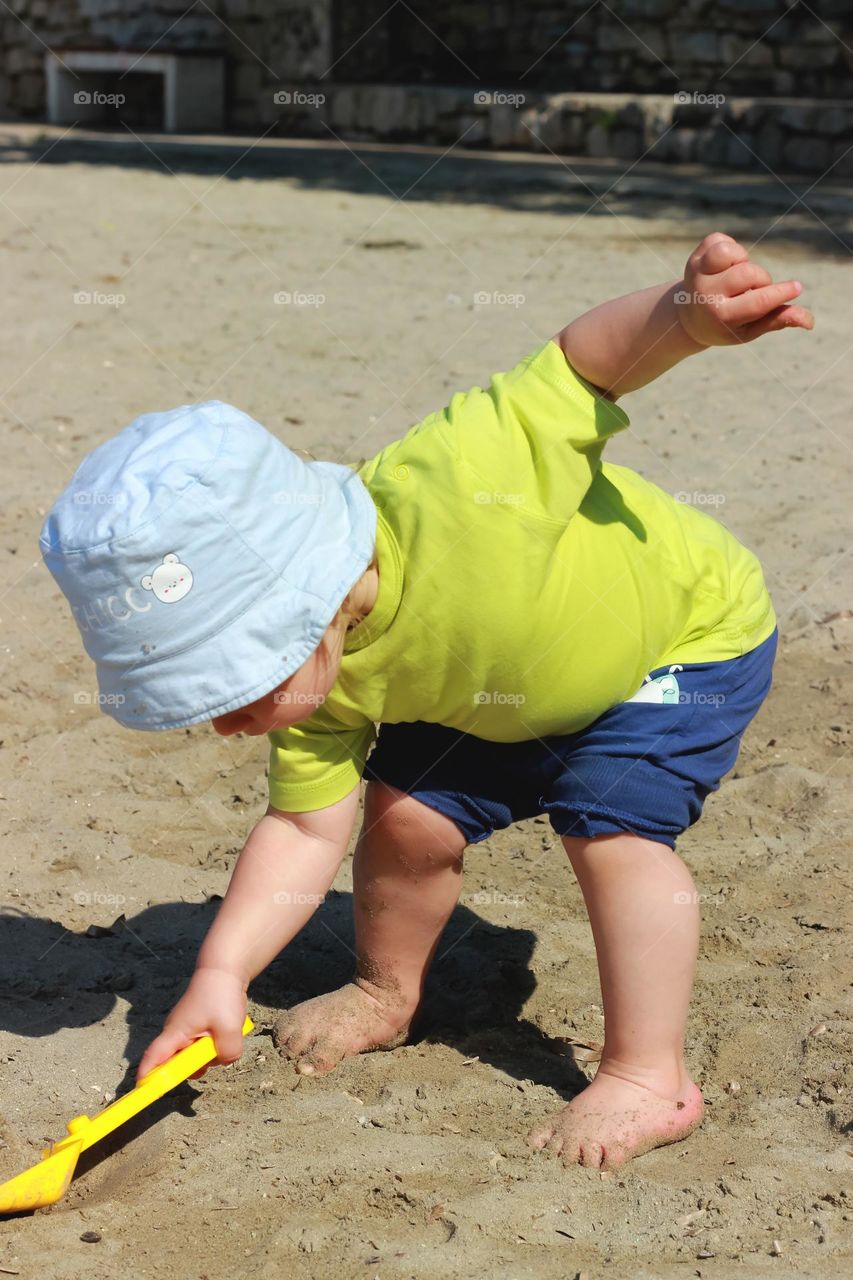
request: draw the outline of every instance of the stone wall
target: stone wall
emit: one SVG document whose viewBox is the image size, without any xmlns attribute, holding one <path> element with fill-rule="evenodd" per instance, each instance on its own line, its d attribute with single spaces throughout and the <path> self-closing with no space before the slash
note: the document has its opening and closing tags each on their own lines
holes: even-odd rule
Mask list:
<svg viewBox="0 0 853 1280">
<path fill-rule="evenodd" d="M 341 0 L 335 6 L 336 79 L 343 81 L 460 84 L 557 92 L 595 91 L 640 93 L 686 91 L 724 92 L 729 96 L 853 97 L 853 0 L 675 0 L 610 0 L 607 5 L 588 0 L 412 0 L 389 8 L 389 0 Z"/>
<path fill-rule="evenodd" d="M 612 0 L 608 8 L 585 0 L 478 0 L 411 0 L 389 7 L 389 0 L 210 0 L 205 4 L 182 0 L 9 0 L 0 11 L 0 110 L 17 117 L 44 116 L 44 47 L 220 51 L 227 65 L 227 118 L 230 128 L 249 132 L 264 128 L 285 135 L 416 141 L 440 145 L 515 148 L 635 160 L 641 158 L 801 172 L 853 177 L 853 0 Z M 127 123 L 150 124 L 135 109 L 133 76 L 125 78 Z"/>
<path fill-rule="evenodd" d="M 676 163 L 695 162 L 724 167 L 823 174 L 830 170 L 838 178 L 853 178 L 853 101 L 839 101 L 731 98 L 721 101 L 712 95 L 518 94 L 417 86 L 352 85 L 325 87 L 326 100 L 321 110 L 326 123 L 342 137 L 395 141 L 419 140 L 434 145 L 528 150 L 597 158 L 612 157 L 628 162 L 646 159 Z M 322 123 L 313 118 L 319 111 L 306 110 L 296 123 L 305 133 L 329 136 Z"/>
</svg>

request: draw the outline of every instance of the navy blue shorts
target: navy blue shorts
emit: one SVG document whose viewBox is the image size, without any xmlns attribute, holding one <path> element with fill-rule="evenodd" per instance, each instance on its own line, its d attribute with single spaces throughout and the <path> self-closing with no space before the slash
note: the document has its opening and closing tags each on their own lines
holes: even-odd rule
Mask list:
<svg viewBox="0 0 853 1280">
<path fill-rule="evenodd" d="M 676 838 L 699 818 L 704 801 L 735 763 L 744 731 L 769 692 L 777 641 L 776 631 L 755 650 L 732 660 L 655 669 L 632 699 L 613 707 L 580 732 L 509 744 L 487 741 L 448 727 L 424 722 L 382 724 L 364 773 L 365 779 L 384 782 L 409 794 L 455 821 L 471 845 L 487 839 L 494 831 L 535 815 L 547 814 L 556 834 L 588 838 L 615 832 L 630 832 L 674 847 Z"/>
</svg>

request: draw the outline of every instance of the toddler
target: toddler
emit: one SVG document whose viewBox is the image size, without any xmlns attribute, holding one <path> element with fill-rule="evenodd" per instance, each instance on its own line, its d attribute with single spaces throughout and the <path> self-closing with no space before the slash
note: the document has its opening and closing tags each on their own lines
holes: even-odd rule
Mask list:
<svg viewBox="0 0 853 1280">
<path fill-rule="evenodd" d="M 265 429 L 228 404 L 210 402 L 143 416 L 86 458 L 46 519 L 40 545 L 96 663 L 103 709 L 125 726 L 157 731 L 210 721 L 218 733 L 270 736 L 269 807 L 246 841 L 188 987 L 140 1062 L 140 1077 L 202 1033 L 212 1032 L 222 1063 L 240 1057 L 247 987 L 304 925 L 335 879 L 353 829 L 362 776 L 368 783 L 353 868 L 357 966 L 351 984 L 285 1012 L 274 1030 L 279 1049 L 305 1074 L 330 1072 L 345 1056 L 401 1044 L 418 1009 L 428 965 L 459 895 L 464 849 L 517 821 L 545 812 L 564 846 L 589 908 L 604 1001 L 605 1043 L 596 1078 L 569 1105 L 534 1128 L 529 1142 L 591 1168 L 616 1168 L 637 1154 L 684 1137 L 701 1121 L 703 1098 L 685 1069 L 682 1047 L 698 942 L 697 894 L 674 845 L 735 761 L 743 732 L 769 690 L 776 639 L 775 618 L 757 560 L 718 523 L 625 468 L 601 461 L 606 440 L 629 424 L 616 400 L 709 346 L 743 343 L 786 327 L 813 328 L 797 282 L 776 283 L 731 236 L 714 232 L 691 253 L 683 279 L 613 300 L 578 318 L 511 370 L 466 393 L 357 467 L 301 460 Z"/>
</svg>

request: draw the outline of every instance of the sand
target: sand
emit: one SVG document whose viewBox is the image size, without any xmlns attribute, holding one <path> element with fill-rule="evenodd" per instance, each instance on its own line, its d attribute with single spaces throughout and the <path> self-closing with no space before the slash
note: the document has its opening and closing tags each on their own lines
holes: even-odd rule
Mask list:
<svg viewBox="0 0 853 1280">
<path fill-rule="evenodd" d="M 429 410 L 516 360 L 586 306 L 680 273 L 689 250 L 710 229 L 745 236 L 771 271 L 803 279 L 818 329 L 699 357 L 626 402 L 636 426 L 611 452 L 669 489 L 700 500 L 762 556 L 782 624 L 776 687 L 749 733 L 736 769 L 679 846 L 703 897 L 703 942 L 689 1032 L 689 1063 L 709 1102 L 706 1124 L 689 1139 L 609 1176 L 561 1165 L 523 1145 L 528 1125 L 576 1091 L 595 1067 L 574 1061 L 569 1043 L 601 1040 L 602 1019 L 592 943 L 579 891 L 547 823 L 524 822 L 470 852 L 463 901 L 442 943 L 415 1043 L 348 1062 L 326 1079 L 300 1079 L 279 1063 L 268 1032 L 279 1009 L 345 981 L 352 967 L 349 857 L 324 908 L 250 991 L 256 1028 L 240 1064 L 179 1089 L 83 1170 L 61 1205 L 0 1225 L 0 1270 L 25 1277 L 419 1277 L 836 1277 L 850 1268 L 851 1010 L 842 930 L 848 910 L 851 803 L 850 316 L 852 194 L 825 182 L 803 198 L 771 176 L 635 169 L 612 192 L 622 167 L 504 158 L 271 146 L 164 147 L 6 128 L 0 138 L 5 293 L 0 350 L 3 442 L 2 633 L 6 718 L 0 761 L 4 830 L 1 1178 L 27 1167 L 70 1117 L 110 1100 L 183 986 L 245 833 L 265 803 L 265 744 L 197 728 L 164 736 L 125 732 L 97 710 L 93 673 L 36 547 L 40 518 L 82 454 L 142 411 L 207 397 L 230 399 L 317 457 L 366 457 Z M 124 299 L 75 303 L 75 289 Z M 475 305 L 476 292 L 513 298 Z"/>
</svg>

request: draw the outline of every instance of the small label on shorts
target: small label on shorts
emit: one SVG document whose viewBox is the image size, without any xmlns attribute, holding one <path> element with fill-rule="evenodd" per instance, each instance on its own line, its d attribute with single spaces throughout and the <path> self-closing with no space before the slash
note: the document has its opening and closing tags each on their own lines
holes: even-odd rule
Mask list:
<svg viewBox="0 0 853 1280">
<path fill-rule="evenodd" d="M 653 679 L 647 676 L 644 683 L 638 691 L 626 701 L 633 703 L 649 703 L 661 705 L 669 705 L 678 704 L 680 700 L 680 689 L 677 677 L 671 672 L 666 674 L 657 676 Z"/>
</svg>

